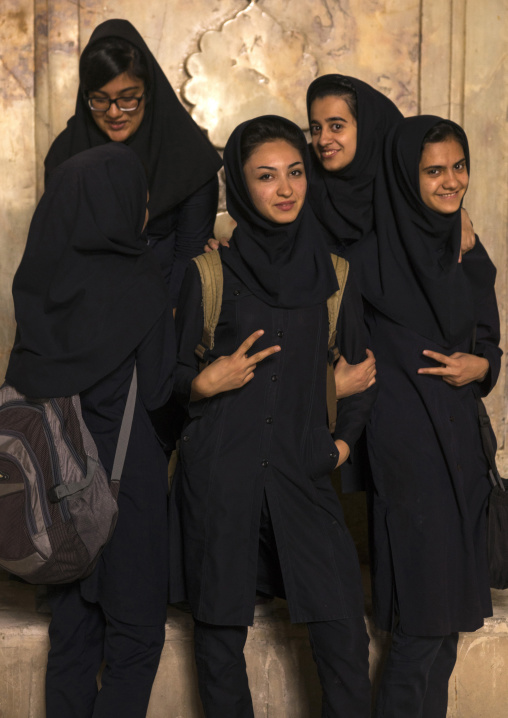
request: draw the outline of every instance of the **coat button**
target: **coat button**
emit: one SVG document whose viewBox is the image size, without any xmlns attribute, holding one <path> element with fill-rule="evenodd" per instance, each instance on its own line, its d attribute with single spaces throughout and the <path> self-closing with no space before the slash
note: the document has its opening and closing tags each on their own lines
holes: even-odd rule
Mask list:
<svg viewBox="0 0 508 718">
<path fill-rule="evenodd" d="M 273 421 L 272 417 L 267 417 L 265 420 L 267 424 L 272 424 L 273 422 Z"/>
<path fill-rule="evenodd" d="M 182 438 L 183 441 L 185 442 L 189 441 L 190 437 L 188 435 L 184 435 Z"/>
<path fill-rule="evenodd" d="M 278 376 L 275 374 L 274 374 L 271 376 L 271 380 L 274 382 L 276 382 L 278 380 Z"/>
<path fill-rule="evenodd" d="M 281 338 L 284 336 L 284 332 L 282 330 L 278 330 L 277 332 L 277 336 Z"/>
<path fill-rule="evenodd" d="M 269 462 L 267 460 L 263 460 L 261 463 L 262 467 L 264 468 L 268 467 Z"/>
<path fill-rule="evenodd" d="M 335 458 L 336 460 L 337 456 L 337 455 L 333 453 L 330 453 L 329 456 L 331 458 Z"/>
<path fill-rule="evenodd" d="M 241 292 L 240 291 L 239 289 L 235 289 L 233 292 L 234 297 L 235 296 L 239 296 Z"/>
</svg>

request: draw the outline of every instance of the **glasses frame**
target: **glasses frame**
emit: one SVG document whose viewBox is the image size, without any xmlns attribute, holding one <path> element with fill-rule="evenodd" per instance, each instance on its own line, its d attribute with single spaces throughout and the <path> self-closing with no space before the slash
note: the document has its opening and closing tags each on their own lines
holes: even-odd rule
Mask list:
<svg viewBox="0 0 508 718">
<path fill-rule="evenodd" d="M 120 112 L 133 112 L 139 109 L 140 104 L 141 100 L 145 97 L 144 91 L 141 96 L 137 97 L 131 97 L 127 98 L 121 97 L 115 99 L 107 98 L 101 98 L 93 97 L 95 98 L 85 97 L 90 110 L 97 113 L 105 113 L 109 111 L 112 104 L 115 104 L 117 108 Z M 109 101 L 109 105 L 107 109 L 101 110 L 92 107 L 91 102 L 96 99 L 105 100 Z M 133 108 L 121 108 L 118 103 L 123 99 L 136 100 L 138 104 Z"/>
</svg>

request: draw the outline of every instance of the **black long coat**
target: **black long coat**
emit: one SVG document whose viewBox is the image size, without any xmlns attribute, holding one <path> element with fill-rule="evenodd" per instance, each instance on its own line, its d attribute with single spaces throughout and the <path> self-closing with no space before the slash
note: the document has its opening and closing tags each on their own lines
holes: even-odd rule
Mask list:
<svg viewBox="0 0 508 718">
<path fill-rule="evenodd" d="M 363 615 L 363 600 L 357 555 L 329 476 L 338 459 L 338 452 L 326 424 L 326 374 L 328 326 L 327 304 L 292 310 L 269 307 L 257 298 L 224 265 L 224 292 L 213 357 L 231 354 L 249 334 L 261 328 L 266 332 L 255 346 L 255 351 L 279 343 L 283 349 L 257 366 L 254 379 L 242 388 L 189 404 L 189 420 L 183 432 L 181 444 L 181 469 L 172 492 L 173 507 L 179 505 L 184 554 L 185 587 L 195 618 L 212 624 L 247 625 L 253 622 L 258 562 L 260 517 L 264 497 L 268 505 L 292 622 L 322 621 Z M 202 334 L 201 286 L 197 269 L 191 265 L 184 280 L 177 320 L 178 359 L 175 392 L 188 402 L 191 383 L 199 369 L 194 350 Z M 337 324 L 339 349 L 351 363 L 365 359 L 366 337 L 361 299 L 350 274 Z M 374 390 L 339 401 L 336 436 L 352 446 L 365 424 L 374 396 Z M 172 597 L 179 598 L 177 588 Z"/>
<path fill-rule="evenodd" d="M 167 610 L 168 532 L 168 499 L 167 460 L 149 419 L 148 412 L 167 400 L 171 392 L 176 353 L 172 312 L 169 307 L 148 333 L 132 355 L 128 357 L 109 375 L 80 395 L 84 420 L 96 443 L 100 459 L 109 475 L 112 469 L 121 422 L 135 362 L 138 375 L 138 392 L 132 426 L 118 498 L 119 510 L 118 520 L 112 538 L 105 548 L 93 573 L 81 583 L 81 594 L 86 600 L 99 603 L 103 610 L 126 623 L 137 625 L 156 625 L 164 622 Z"/>
<path fill-rule="evenodd" d="M 405 327 L 396 324 L 372 308 L 367 307 L 366 319 L 377 364 L 378 394 L 367 428 L 369 455 L 373 477 L 372 496 L 372 561 L 374 605 L 378 626 L 391 630 L 394 614 L 399 614 L 402 630 L 410 635 L 445 635 L 457 631 L 474 631 L 482 625 L 484 617 L 492 615 L 486 548 L 486 504 L 490 488 L 487 463 L 482 450 L 474 388 L 472 384 L 458 388 L 450 386 L 440 378 L 417 374 L 417 368 L 437 365 L 422 355 L 424 348 L 451 355 L 454 351 L 471 352 L 472 337 L 446 350 Z M 488 359 L 491 370 L 478 388 L 484 396 L 493 388 L 500 370 L 499 319 L 495 297 L 493 292 L 478 308 L 476 353 Z"/>
</svg>

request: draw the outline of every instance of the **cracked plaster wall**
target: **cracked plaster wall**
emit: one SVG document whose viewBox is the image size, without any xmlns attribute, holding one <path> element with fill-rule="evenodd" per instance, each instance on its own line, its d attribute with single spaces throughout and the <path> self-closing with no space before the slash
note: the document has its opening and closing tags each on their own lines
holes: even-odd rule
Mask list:
<svg viewBox="0 0 508 718">
<path fill-rule="evenodd" d="M 305 125 L 304 95 L 307 83 L 316 75 L 336 71 L 361 77 L 391 97 L 406 115 L 421 112 L 441 114 L 463 123 L 470 139 L 472 151 L 472 182 L 466 203 L 476 227 L 498 266 L 497 288 L 502 312 L 502 332 L 506 336 L 506 260 L 508 140 L 507 72 L 508 0 L 486 0 L 480 5 L 469 0 L 199 0 L 155 0 L 142 6 L 135 0 L 2 0 L 0 15 L 0 335 L 0 375 L 4 370 L 14 331 L 10 285 L 22 252 L 31 215 L 42 190 L 42 161 L 50 143 L 72 113 L 76 94 L 79 53 L 97 24 L 110 17 L 128 17 L 141 32 L 185 104 L 220 148 L 236 123 L 256 113 L 281 112 Z M 504 371 L 495 394 L 489 401 L 503 458 L 505 445 L 506 381 Z"/>
</svg>

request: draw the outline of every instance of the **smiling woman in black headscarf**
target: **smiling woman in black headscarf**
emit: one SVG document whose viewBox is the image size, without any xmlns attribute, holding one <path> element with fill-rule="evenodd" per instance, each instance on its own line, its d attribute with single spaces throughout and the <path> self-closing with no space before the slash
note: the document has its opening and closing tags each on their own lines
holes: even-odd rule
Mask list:
<svg viewBox="0 0 508 718">
<path fill-rule="evenodd" d="M 12 285 L 18 331 L 7 372 L 7 380 L 20 391 L 36 397 L 57 397 L 80 393 L 83 418 L 95 441 L 101 461 L 110 475 L 128 390 L 136 361 L 138 380 L 138 393 L 119 497 L 119 518 L 112 538 L 102 554 L 92 575 L 74 584 L 51 587 L 49 598 L 53 616 L 49 629 L 50 643 L 46 684 L 46 714 L 48 718 L 67 716 L 140 718 L 144 717 L 164 640 L 167 597 L 167 462 L 146 413 L 166 401 L 171 390 L 175 354 L 173 322 L 169 296 L 160 269 L 142 234 L 146 220 L 147 182 L 140 159 L 123 144 L 112 143 L 77 154 L 54 170 L 32 220 L 25 253 Z M 106 662 L 99 694 L 96 679 L 104 658 Z"/>
<path fill-rule="evenodd" d="M 431 115 L 404 119 L 387 137 L 382 175 L 376 185 L 375 205 L 377 229 L 361 246 L 367 260 L 360 262 L 366 305 L 366 320 L 378 366 L 378 396 L 366 431 L 373 477 L 372 496 L 373 593 L 376 621 L 381 628 L 393 631 L 393 641 L 377 704 L 376 718 L 446 718 L 449 680 L 455 662 L 458 631 L 475 631 L 492 612 L 486 551 L 486 503 L 490 488 L 487 463 L 482 450 L 476 395 L 486 395 L 494 386 L 500 369 L 499 320 L 494 290 L 495 269 L 480 241 L 458 263 L 461 239 L 461 205 L 469 180 L 469 153 L 466 135 L 457 124 Z"/>
<path fill-rule="evenodd" d="M 328 231 L 330 243 L 341 253 L 349 258 L 352 245 L 370 234 L 374 230 L 373 189 L 385 137 L 390 128 L 402 120 L 402 115 L 393 102 L 380 92 L 358 79 L 338 74 L 330 74 L 319 77 L 310 84 L 307 93 L 307 107 L 312 144 L 311 154 L 314 172 L 309 195 L 310 202 L 318 218 Z"/>
<path fill-rule="evenodd" d="M 328 473 L 345 460 L 365 422 L 373 399 L 373 390 L 342 400 L 333 439 L 326 424 L 326 388 L 328 328 L 327 298 L 337 291 L 337 280 L 322 231 L 305 199 L 309 164 L 305 138 L 297 126 L 281 117 L 267 116 L 243 123 L 232 133 L 225 150 L 227 209 L 237 223 L 230 248 L 220 248 L 224 282 L 220 314 L 209 364 L 200 374 L 195 348 L 201 341 L 203 325 L 202 288 L 197 268 L 191 265 L 185 277 L 177 320 L 179 349 L 176 390 L 190 415 L 182 436 L 181 469 L 172 492 L 172 505 L 180 519 L 183 537 L 185 587 L 195 620 L 195 641 L 200 693 L 207 718 L 252 718 L 253 712 L 242 653 L 248 625 L 252 624 L 256 592 L 287 597 L 292 622 L 307 622 L 325 696 L 323 716 L 370 716 L 367 642 L 357 556 Z M 361 300 L 351 276 L 346 283 L 337 326 L 337 346 L 352 363 L 364 357 L 365 341 Z"/>
<path fill-rule="evenodd" d="M 148 227 L 149 242 L 157 254 L 170 289 L 172 302 L 176 306 L 180 286 L 188 260 L 203 251 L 203 247 L 212 235 L 217 207 L 218 189 L 217 172 L 221 165 L 220 157 L 200 129 L 181 104 L 158 63 L 137 30 L 126 20 L 115 19 L 104 22 L 94 30 L 80 60 L 80 83 L 74 116 L 69 120 L 67 127 L 55 140 L 48 153 L 45 163 L 47 176 L 64 160 L 81 151 L 110 141 L 126 143 L 138 154 L 147 170 L 150 195 L 150 219 Z"/>
</svg>

